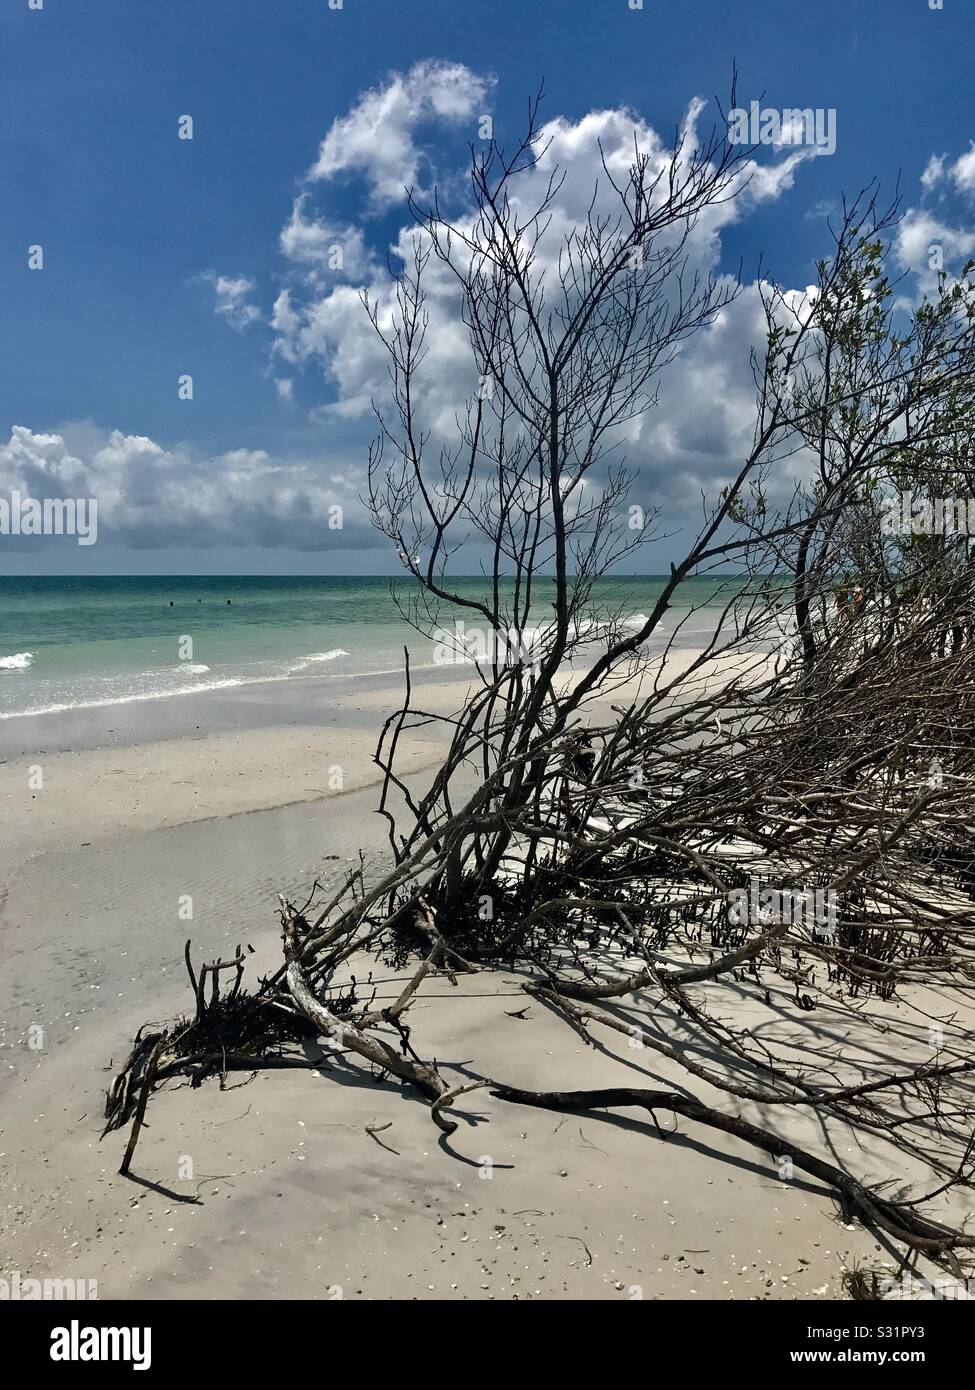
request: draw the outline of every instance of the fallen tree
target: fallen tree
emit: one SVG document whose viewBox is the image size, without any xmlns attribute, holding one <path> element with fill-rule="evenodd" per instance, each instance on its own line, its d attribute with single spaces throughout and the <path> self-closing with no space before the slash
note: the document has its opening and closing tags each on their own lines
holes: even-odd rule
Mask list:
<svg viewBox="0 0 975 1390">
<path fill-rule="evenodd" d="M 475 210 L 464 220 L 416 206 L 414 257 L 399 281 L 399 317 L 391 330 L 366 302 L 389 353 L 393 406 L 371 460 L 371 510 L 406 566 L 403 616 L 471 673 L 471 699 L 449 720 L 421 707 L 406 658 L 404 703 L 384 724 L 376 751 L 389 862 L 279 907 L 284 962 L 247 991 L 242 950 L 195 971 L 186 945 L 194 1013 L 167 1030 L 142 1033 L 108 1095 L 106 1133 L 132 1122 L 126 1172 L 152 1090 L 178 1074 L 196 1084 L 236 1068 L 319 1066 L 293 1046 L 316 1037 L 377 1077 L 394 1076 L 431 1104 L 432 1121 L 449 1134 L 446 1112 L 467 1091 L 488 1089 L 498 1101 L 576 1111 L 631 1106 L 676 1114 L 791 1162 L 835 1192 L 848 1215 L 956 1271 L 974 1238 L 914 1209 L 973 1180 L 972 1063 L 933 1041 L 863 1073 L 841 1050 L 779 1045 L 722 1017 L 723 996 L 772 1009 L 771 989 L 791 995 L 797 1019 L 827 1005 L 881 1035 L 883 1023 L 859 1007 L 868 998 L 927 1017 L 921 998 L 968 994 L 975 980 L 975 767 L 975 570 L 958 544 L 914 545 L 880 528 L 883 490 L 923 473 L 933 449 L 962 469 L 973 387 L 971 283 L 945 283 L 905 329 L 894 321 L 882 240 L 897 215 L 868 192 L 846 208 L 814 294 L 799 306 L 766 284 L 767 351 L 757 364 L 755 445 L 707 511 L 700 531 L 637 626 L 600 598 L 600 580 L 653 532 L 653 509 L 624 510 L 632 478 L 612 457 L 632 420 L 652 408 L 657 377 L 738 291 L 697 265 L 694 232 L 704 212 L 741 192 L 754 168 L 746 151 L 684 129 L 667 155 L 636 154 L 627 181 L 606 172 L 585 219 L 551 253 L 548 215 L 558 184 L 533 112 L 527 137 L 509 157 L 493 142 L 471 168 Z M 674 1090 L 527 1091 L 493 1077 L 447 1078 L 415 1039 L 408 1014 L 430 977 L 518 969 L 527 994 L 588 1040 L 590 1027 L 620 1032 L 726 1098 L 726 1110 Z M 423 409 L 424 278 L 431 257 L 456 277 L 479 389 L 453 443 L 433 452 Z M 927 1198 L 890 1199 L 816 1154 L 737 1112 L 752 1105 L 785 1117 L 802 1107 L 887 1142 L 938 1178 Z M 695 608 L 679 604 L 689 580 L 710 574 L 724 606 L 701 648 L 681 656 L 679 635 Z M 435 722 L 445 731 L 444 762 L 423 789 L 398 772 L 411 731 Z M 473 533 L 491 556 L 482 594 L 451 582 L 448 557 Z M 360 965 L 383 958 L 405 974 L 392 1003 L 359 998 Z M 473 656 L 465 633 L 444 628 L 444 613 L 479 623 Z M 799 454 L 807 466 L 800 483 L 783 484 L 778 465 Z M 541 179 L 541 196 L 529 206 L 518 189 Z"/>
</svg>

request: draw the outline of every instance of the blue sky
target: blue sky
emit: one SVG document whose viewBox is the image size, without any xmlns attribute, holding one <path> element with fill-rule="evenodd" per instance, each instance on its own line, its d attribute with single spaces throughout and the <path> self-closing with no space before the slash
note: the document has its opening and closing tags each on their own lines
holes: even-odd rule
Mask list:
<svg viewBox="0 0 975 1390">
<path fill-rule="evenodd" d="M 326 292 L 308 287 L 309 259 L 282 254 L 281 236 L 302 193 L 301 226 L 359 227 L 372 254 L 381 257 L 406 220 L 401 205 L 375 200 L 375 173 L 364 159 L 321 180 L 306 180 L 332 124 L 360 108 L 361 95 L 425 64 L 462 65 L 485 94 L 462 120 L 420 120 L 408 131 L 422 176 L 456 179 L 477 111 L 490 109 L 501 137 L 519 132 L 528 96 L 545 80 L 543 116 L 577 124 L 591 111 L 630 109 L 651 129 L 669 134 L 694 96 L 726 95 L 733 62 L 739 66 L 739 104 L 836 109 L 837 152 L 805 161 L 779 193 L 722 229 L 719 266 L 753 279 L 759 255 L 782 284 L 805 286 L 824 247 L 822 213 L 876 175 L 891 189 L 900 175 L 906 206 L 948 228 L 963 252 L 974 220 L 964 157 L 975 135 L 971 96 L 975 25 L 971 0 L 945 0 L 941 11 L 924 0 L 747 0 L 646 0 L 642 12 L 619 0 L 348 0 L 336 11 L 324 0 L 42 0 L 2 0 L 1 27 L 0 207 L 0 450 L 21 430 L 0 466 L 0 490 L 52 472 L 66 483 L 91 476 L 106 493 L 96 547 L 0 541 L 0 572 L 383 572 L 394 564 L 357 523 L 318 542 L 307 525 L 293 546 L 288 520 L 319 469 L 328 495 L 353 497 L 371 429 L 349 402 L 358 390 L 351 367 L 339 381 L 329 365 L 338 343 L 307 351 L 272 318 L 288 284 L 308 316 Z M 179 477 L 188 491 L 209 487 L 208 500 L 173 518 Z M 266 501 L 277 477 L 291 492 L 291 511 Z M 958 172 L 919 184 L 933 155 Z M 248 284 L 237 300 L 215 292 L 215 278 Z M 680 479 L 668 476 L 664 504 L 680 511 Z M 27 247 L 43 245 L 44 271 L 27 270 Z M 692 449 L 685 462 L 689 485 L 699 483 L 700 459 Z M 194 376 L 193 401 L 176 398 L 181 373 Z M 194 140 L 177 139 L 178 118 L 192 115 Z M 665 545 L 647 559 L 652 570 L 668 558 Z"/>
</svg>

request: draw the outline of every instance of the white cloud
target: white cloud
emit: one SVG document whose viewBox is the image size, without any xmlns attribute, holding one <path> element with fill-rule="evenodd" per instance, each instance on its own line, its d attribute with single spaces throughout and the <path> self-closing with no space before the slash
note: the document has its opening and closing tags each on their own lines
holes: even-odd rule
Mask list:
<svg viewBox="0 0 975 1390">
<path fill-rule="evenodd" d="M 280 236 L 280 249 L 287 260 L 319 272 L 352 278 L 363 277 L 375 259 L 365 245 L 363 228 L 350 225 L 338 225 L 314 216 L 306 216 L 307 195 L 303 195 L 294 201 L 291 217 L 282 229 Z"/>
<path fill-rule="evenodd" d="M 261 311 L 248 299 L 256 288 L 255 281 L 245 276 L 233 277 L 207 272 L 204 278 L 213 286 L 216 298 L 215 313 L 223 317 L 236 331 L 242 331 L 251 324 L 262 319 Z"/>
<path fill-rule="evenodd" d="M 927 194 L 937 190 L 942 196 L 951 189 L 960 194 L 975 194 L 975 142 L 968 150 L 951 163 L 947 154 L 931 155 L 921 177 L 922 188 Z"/>
<path fill-rule="evenodd" d="M 307 174 L 310 181 L 328 180 L 341 173 L 359 173 L 367 180 L 374 203 L 379 207 L 402 201 L 405 189 L 419 181 L 422 152 L 413 139 L 419 127 L 430 121 L 461 123 L 483 112 L 492 80 L 478 75 L 462 64 L 430 60 L 418 63 L 407 74 L 392 73 L 385 84 L 364 93 L 346 116 L 336 119 L 320 145 L 317 160 Z"/>
<path fill-rule="evenodd" d="M 975 227 L 972 223 L 971 199 L 975 194 L 975 143 L 964 153 L 952 161 L 948 154 L 931 154 L 920 180 L 922 193 L 920 205 L 908 207 L 898 225 L 894 242 L 895 257 L 902 268 L 914 274 L 918 298 L 937 291 L 939 273 L 942 269 L 950 275 L 958 273 L 962 264 L 975 254 Z M 902 302 L 909 307 L 911 301 L 906 295 Z"/>
<path fill-rule="evenodd" d="M 282 291 L 275 303 L 272 322 L 276 331 L 275 350 L 284 360 L 294 365 L 305 365 L 317 361 L 338 389 L 337 413 L 349 417 L 369 412 L 371 396 L 385 393 L 387 384 L 385 352 L 369 323 L 357 288 L 343 284 L 321 295 L 311 297 L 297 309 L 293 306 L 291 290 Z"/>
<path fill-rule="evenodd" d="M 294 279 L 279 295 L 274 307 L 275 352 L 292 366 L 317 366 L 334 387 L 337 399 L 313 412 L 313 419 L 368 417 L 374 400 L 381 404 L 389 395 L 388 358 L 362 307 L 359 290 L 366 289 L 383 328 L 391 327 L 396 305 L 395 284 L 378 255 L 356 286 Z M 558 191 L 548 207 L 546 233 L 533 248 L 537 273 L 554 276 L 564 238 L 584 223 L 590 211 L 614 215 L 618 200 L 605 171 L 620 185 L 627 183 L 635 142 L 650 159 L 652 172 L 666 173 L 671 145 L 629 108 L 591 111 L 577 121 L 556 116 L 540 129 L 538 163 L 510 183 L 509 195 L 513 212 L 526 217 L 545 196 L 553 173 L 559 171 Z M 477 387 L 467 333 L 460 316 L 460 292 L 455 276 L 432 256 L 425 270 L 426 309 L 429 319 L 418 393 L 424 423 L 440 437 L 452 436 L 456 416 Z M 791 151 L 769 164 L 746 163 L 736 180 L 737 195 L 703 211 L 688 243 L 692 271 L 712 272 L 719 262 L 721 232 L 762 203 L 774 201 L 792 186 L 798 169 L 813 151 Z M 411 222 L 402 225 L 392 247 L 393 257 L 409 264 L 418 232 Z M 705 104 L 695 98 L 684 116 L 685 152 L 698 146 L 697 124 Z M 701 410 L 699 399 L 671 427 L 672 438 L 693 426 Z M 745 367 L 742 383 L 751 404 L 755 393 L 747 366 L 751 340 L 735 345 Z M 306 223 L 310 213 L 302 200 L 284 231 L 293 240 L 296 214 Z M 407 78 L 392 78 L 389 90 L 412 85 L 418 69 Z M 455 214 L 459 223 L 471 222 L 473 213 L 461 203 Z M 728 406 L 737 420 L 744 412 L 744 399 Z M 643 461 L 650 464 L 644 445 L 638 438 L 634 444 Z M 476 85 L 472 75 L 457 85 L 470 92 Z M 698 348 L 691 344 L 684 356 L 691 361 Z"/>
<path fill-rule="evenodd" d="M 285 547 L 296 550 L 361 549 L 378 544 L 357 497 L 364 487 L 361 466 L 323 466 L 321 458 L 274 458 L 263 450 L 234 449 L 210 458 L 184 447 L 167 450 L 151 439 L 83 424 L 64 426 L 57 432 L 42 434 L 14 425 L 9 441 L 0 444 L 0 496 L 16 491 L 35 498 L 93 498 L 97 500 L 99 544 L 145 550 L 196 546 Z M 344 525 L 341 530 L 329 526 L 330 506 L 342 505 Z"/>
<path fill-rule="evenodd" d="M 908 208 L 898 227 L 895 243 L 895 254 L 901 266 L 923 275 L 928 269 L 932 248 L 941 247 L 945 265 L 967 256 L 975 249 L 975 232 L 950 226 L 922 208 Z"/>
<path fill-rule="evenodd" d="M 953 161 L 949 154 L 931 154 L 920 179 L 921 196 L 918 204 L 907 207 L 896 228 L 893 245 L 896 263 L 914 278 L 913 294 L 903 294 L 898 303 L 908 310 L 923 298 L 938 292 L 939 276 L 943 270 L 950 278 L 958 275 L 964 263 L 975 256 L 975 227 L 973 223 L 971 198 L 975 193 L 975 144 Z"/>
<path fill-rule="evenodd" d="M 935 188 L 941 183 L 945 176 L 945 156 L 932 155 L 929 159 L 928 163 L 923 172 L 921 178 L 922 187 L 927 191 Z"/>
<path fill-rule="evenodd" d="M 975 193 L 975 143 L 971 148 L 956 161 L 951 167 L 951 177 L 956 189 L 968 193 Z"/>
<path fill-rule="evenodd" d="M 427 124 L 440 123 L 437 147 L 476 135 L 476 120 L 490 100 L 492 81 L 456 63 L 424 62 L 368 91 L 330 127 L 280 234 L 281 284 L 268 320 L 273 336 L 271 357 L 293 369 L 317 370 L 331 389 L 331 399 L 310 412 L 313 423 L 369 419 L 374 401 L 382 407 L 389 397 L 388 357 L 364 311 L 360 296 L 365 289 L 384 329 L 393 324 L 397 290 L 386 264 L 387 251 L 409 263 L 419 232 L 405 216 L 389 247 L 388 221 L 373 221 L 403 199 L 403 186 L 435 178 L 457 222 L 471 222 L 469 191 L 460 174 L 462 140 L 457 142 L 453 167 L 433 171 L 423 140 Z M 626 443 L 630 465 L 639 468 L 645 499 L 685 513 L 698 508 L 701 488 L 713 495 L 751 442 L 755 392 L 748 355 L 764 341 L 765 322 L 757 286 L 753 285 L 714 324 L 682 347 L 680 360 L 662 379 L 658 408 L 629 427 Z M 621 184 L 628 179 L 636 141 L 665 185 L 672 144 L 629 108 L 593 110 L 576 120 L 555 116 L 539 132 L 540 159 L 508 187 L 514 213 L 525 215 L 543 199 L 554 170 L 561 171 L 543 239 L 534 247 L 536 269 L 543 275 L 555 272 L 563 239 L 594 214 L 615 211 L 617 197 L 605 173 Z M 477 388 L 468 337 L 460 315 L 460 289 L 454 276 L 431 256 L 425 274 L 429 323 L 417 395 L 423 422 L 437 440 L 454 437 L 456 416 Z M 703 211 L 687 242 L 691 275 L 718 272 L 722 237 L 729 227 L 792 189 L 803 163 L 816 157 L 815 149 L 792 147 L 742 166 L 730 196 Z M 328 210 L 331 181 L 343 174 L 360 175 L 367 191 L 360 220 L 350 221 L 347 195 L 339 218 Z M 682 118 L 686 152 L 700 147 L 697 126 L 706 104 L 695 97 Z M 282 399 L 293 398 L 292 372 L 275 380 Z M 335 246 L 342 247 L 342 267 L 328 263 Z M 245 305 L 253 286 L 240 285 Z"/>
</svg>

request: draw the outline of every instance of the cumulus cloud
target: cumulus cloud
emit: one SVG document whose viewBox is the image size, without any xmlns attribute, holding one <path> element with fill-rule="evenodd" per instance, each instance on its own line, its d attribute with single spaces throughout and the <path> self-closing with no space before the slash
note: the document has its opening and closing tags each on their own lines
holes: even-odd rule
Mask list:
<svg viewBox="0 0 975 1390">
<path fill-rule="evenodd" d="M 184 448 L 167 449 L 147 437 L 101 430 L 85 425 L 42 434 L 18 424 L 0 447 L 0 496 L 19 491 L 22 497 L 96 499 L 98 508 L 99 545 L 149 549 L 189 547 L 284 547 L 297 550 L 361 549 L 378 544 L 358 499 L 363 483 L 362 470 L 354 466 L 324 467 L 319 458 L 276 458 L 261 450 L 233 449 L 211 458 Z"/>
<path fill-rule="evenodd" d="M 727 469 L 740 440 L 745 441 L 753 421 L 754 387 L 749 368 L 749 349 L 760 340 L 765 324 L 756 320 L 757 291 L 749 308 L 731 307 L 713 329 L 698 336 L 683 351 L 680 369 L 667 375 L 658 410 L 634 427 L 626 443 L 630 456 L 668 495 L 697 503 L 700 481 Z M 334 399 L 314 411 L 314 419 L 369 417 L 374 402 L 382 406 L 389 393 L 386 353 L 363 309 L 360 296 L 365 289 L 383 330 L 392 326 L 396 308 L 396 284 L 378 255 L 357 283 L 315 283 L 295 277 L 276 299 L 271 322 L 275 332 L 274 353 L 294 368 L 317 368 L 334 391 Z M 666 172 L 672 145 L 630 108 L 612 108 L 589 112 L 577 120 L 554 116 L 539 132 L 537 164 L 512 181 L 508 190 L 514 214 L 527 218 L 549 191 L 549 182 L 557 171 L 557 192 L 548 205 L 544 236 L 533 246 L 535 273 L 555 276 L 563 242 L 590 214 L 614 214 L 618 200 L 610 181 L 626 184 L 636 143 L 649 160 L 652 172 Z M 429 320 L 417 400 L 425 423 L 436 437 L 451 438 L 457 414 L 476 389 L 475 368 L 461 315 L 457 279 L 433 256 L 425 269 L 426 312 Z M 735 196 L 703 211 L 688 243 L 692 271 L 710 274 L 719 265 L 722 232 L 762 204 L 775 201 L 792 187 L 800 167 L 814 152 L 793 149 L 763 165 L 749 160 L 739 174 Z M 393 261 L 411 262 L 418 230 L 404 221 L 391 246 Z M 704 102 L 694 99 L 683 117 L 685 149 L 696 148 Z M 409 86 L 418 105 L 426 70 L 423 66 L 389 84 L 394 90 Z M 383 155 L 362 146 L 359 165 L 372 184 L 370 158 L 380 159 L 375 178 L 382 178 Z M 473 218 L 473 210 L 455 195 L 455 217 L 462 225 Z M 372 109 L 372 94 L 355 107 Z M 304 201 L 299 210 L 303 220 L 311 215 Z M 470 74 L 462 88 L 474 88 Z"/>
<path fill-rule="evenodd" d="M 215 311 L 238 331 L 261 320 L 269 328 L 273 383 L 282 402 L 294 400 L 294 377 L 303 370 L 319 378 L 325 399 L 310 415 L 322 427 L 361 419 L 362 447 L 340 471 L 312 458 L 277 458 L 261 451 L 232 450 L 212 459 L 117 432 L 73 445 L 69 438 L 15 430 L 8 445 L 0 445 L 0 478 L 44 479 L 44 469 L 74 480 L 70 495 L 97 495 L 101 528 L 133 546 L 184 545 L 284 545 L 297 548 L 356 547 L 378 544 L 355 498 L 363 489 L 361 466 L 373 403 L 388 400 L 388 358 L 364 312 L 361 297 L 365 290 L 383 329 L 393 324 L 397 292 L 386 259 L 410 261 L 418 233 L 403 208 L 404 186 L 441 187 L 458 222 L 473 216 L 462 174 L 465 146 L 490 106 L 494 80 L 457 63 L 428 61 L 386 78 L 331 124 L 280 228 L 274 302 L 266 315 L 257 307 L 255 282 L 247 276 L 207 275 L 216 297 Z M 665 507 L 671 515 L 687 515 L 725 483 L 751 441 L 755 395 L 748 354 L 762 342 L 765 326 L 758 286 L 751 286 L 681 350 L 680 361 L 662 378 L 658 407 L 630 425 L 623 446 L 640 476 L 635 500 Z M 605 172 L 625 183 L 637 143 L 656 171 L 666 172 L 671 143 L 630 108 L 610 108 L 586 113 L 576 121 L 556 115 L 540 132 L 538 164 L 510 186 L 513 209 L 523 214 L 542 200 L 555 169 L 561 173 L 535 263 L 542 275 L 556 271 L 560 243 L 589 216 L 596 187 L 596 216 L 616 199 Z M 422 370 L 422 411 L 434 436 L 451 437 L 456 415 L 477 386 L 455 278 L 432 257 L 427 267 L 427 353 Z M 749 163 L 740 172 L 736 194 L 703 212 L 687 244 L 692 272 L 719 273 L 723 235 L 733 224 L 790 190 L 813 149 L 787 147 Z M 927 188 L 965 185 L 964 157 L 929 165 Z M 898 254 L 913 257 L 935 223 L 931 213 L 906 226 Z M 695 98 L 684 113 L 685 148 L 695 148 L 705 103 Z M 347 508 L 344 532 L 328 532 L 328 508 L 336 503 Z"/>
<path fill-rule="evenodd" d="M 975 234 L 972 230 L 951 226 L 923 208 L 908 208 L 898 227 L 895 245 L 895 253 L 902 268 L 920 272 L 934 268 L 931 264 L 934 250 L 940 248 L 946 265 L 967 256 L 975 249 Z"/>
<path fill-rule="evenodd" d="M 351 278 L 360 278 L 369 270 L 375 259 L 373 253 L 366 247 L 363 229 L 359 226 L 331 223 L 320 217 L 306 215 L 307 195 L 302 195 L 294 203 L 291 217 L 282 229 L 280 236 L 280 249 L 285 258 L 291 262 L 318 272 L 327 272 Z"/>
<path fill-rule="evenodd" d="M 931 156 L 921 179 L 922 188 L 927 192 L 938 190 L 944 191 L 950 189 L 962 194 L 975 195 L 975 142 L 967 151 L 952 161 L 947 154 Z"/>
<path fill-rule="evenodd" d="M 344 173 L 357 173 L 366 179 L 374 204 L 381 207 L 403 200 L 405 188 L 418 184 L 425 155 L 416 138 L 419 130 L 429 122 L 459 123 L 483 111 L 493 80 L 476 74 L 463 64 L 430 60 L 418 63 L 406 73 L 392 73 L 385 83 L 364 93 L 347 115 L 335 120 L 320 145 L 318 157 L 306 176 L 312 182 L 327 180 Z"/>
<path fill-rule="evenodd" d="M 898 265 L 913 274 L 918 297 L 936 291 L 940 270 L 954 275 L 967 260 L 975 256 L 975 226 L 972 221 L 972 197 L 975 193 L 975 144 L 968 151 L 953 159 L 947 154 L 932 154 L 921 176 L 921 196 L 919 204 L 908 207 L 897 228 L 894 250 Z"/>
<path fill-rule="evenodd" d="M 975 194 L 975 143 L 969 150 L 957 159 L 951 167 L 951 174 L 952 180 L 958 190 L 971 194 Z"/>
<path fill-rule="evenodd" d="M 945 156 L 931 155 L 921 177 L 921 184 L 924 191 L 929 191 L 937 187 L 945 177 Z"/>
<path fill-rule="evenodd" d="M 323 294 L 309 298 L 296 306 L 291 289 L 283 290 L 275 301 L 271 322 L 276 332 L 275 352 L 291 365 L 303 366 L 317 361 L 338 391 L 338 400 L 327 408 L 339 416 L 349 419 L 369 413 L 371 398 L 383 395 L 388 384 L 386 356 L 366 317 L 358 287 L 341 285 Z"/>
</svg>

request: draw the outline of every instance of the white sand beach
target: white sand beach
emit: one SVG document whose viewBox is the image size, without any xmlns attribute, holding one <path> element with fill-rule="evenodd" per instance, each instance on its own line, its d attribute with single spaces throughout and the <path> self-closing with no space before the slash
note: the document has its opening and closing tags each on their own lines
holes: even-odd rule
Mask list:
<svg viewBox="0 0 975 1390">
<path fill-rule="evenodd" d="M 374 814 L 378 771 L 371 761 L 379 713 L 396 702 L 393 688 L 350 697 L 345 718 L 332 724 L 238 729 L 53 753 L 43 758 L 43 789 L 28 790 L 26 757 L 9 755 L 0 768 L 2 815 L 2 1158 L 5 1176 L 0 1235 L 9 1267 L 27 1276 L 96 1280 L 100 1297 L 523 1299 L 810 1299 L 842 1296 L 842 1271 L 853 1262 L 895 1264 L 892 1255 L 860 1227 L 838 1219 L 834 1200 L 813 1181 L 781 1181 L 772 1161 L 744 1145 L 667 1116 L 663 1138 L 640 1111 L 578 1118 L 501 1103 L 482 1090 L 458 1102 L 459 1129 L 448 1141 L 431 1123 L 427 1105 L 389 1081 L 379 1085 L 348 1061 L 322 1051 L 321 1070 L 229 1075 L 225 1087 L 169 1085 L 154 1098 L 130 1180 L 117 1174 L 125 1134 L 99 1139 L 106 1086 L 141 1024 L 181 1014 L 190 999 L 181 955 L 187 935 L 207 959 L 249 942 L 258 972 L 280 963 L 276 893 L 300 894 L 316 877 L 331 882 L 357 854 L 381 854 L 386 824 Z M 528 1009 L 516 974 L 434 980 L 410 1018 L 446 1076 L 457 1082 L 486 1075 L 524 1088 L 689 1084 L 686 1072 L 614 1033 L 585 1042 L 537 1003 Z M 875 1183 L 907 1177 L 880 1139 L 855 1149 L 842 1125 L 809 1112 L 754 1116 Z M 847 1039 L 851 1064 L 868 1066 L 853 1013 L 800 1012 L 784 989 L 779 1014 L 782 1039 L 811 1030 Z M 638 994 L 618 1014 L 679 1037 L 680 1019 L 646 1016 Z M 888 1026 L 922 1040 L 924 1019 L 893 1005 Z M 376 965 L 377 1004 L 395 998 L 403 981 Z M 464 690 L 445 684 L 424 694 L 448 708 Z M 436 744 L 411 750 L 414 771 L 436 758 Z M 329 789 L 328 767 L 343 767 L 343 787 Z M 194 900 L 190 923 L 178 911 L 187 894 Z"/>
</svg>

